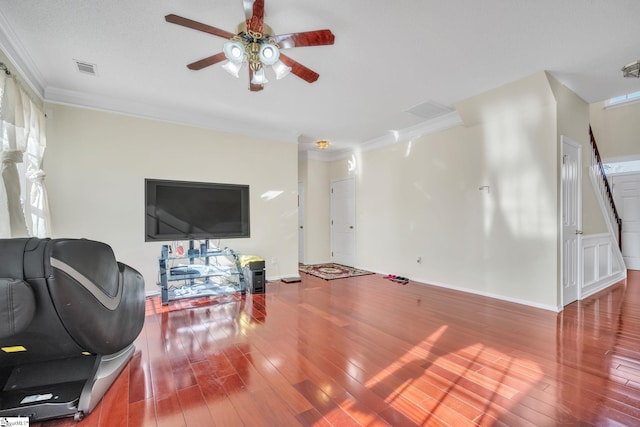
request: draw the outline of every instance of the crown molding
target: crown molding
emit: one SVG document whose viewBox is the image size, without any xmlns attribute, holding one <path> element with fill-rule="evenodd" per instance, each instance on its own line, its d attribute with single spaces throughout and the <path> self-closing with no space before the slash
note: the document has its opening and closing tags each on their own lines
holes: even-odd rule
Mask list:
<svg viewBox="0 0 640 427">
<path fill-rule="evenodd" d="M 438 117 L 401 130 L 391 131 L 387 134 L 381 136 L 370 140 L 355 148 L 332 151 L 318 152 L 320 151 L 308 151 L 307 158 L 316 160 L 329 162 L 339 160 L 348 159 L 354 154 L 378 149 L 396 144 L 407 142 L 423 136 L 443 131 L 450 128 L 464 124 L 462 119 L 456 111 Z"/>
<path fill-rule="evenodd" d="M 0 9 L 0 48 L 5 55 L 15 68 L 14 70 L 36 95 L 42 100 L 44 100 L 44 89 L 46 86 L 46 82 L 18 38 L 12 30 L 10 24 Z"/>
<path fill-rule="evenodd" d="M 364 143 L 361 151 L 368 151 L 399 143 L 407 142 L 423 136 L 439 132 L 453 127 L 462 125 L 464 122 L 456 110 L 430 120 L 425 121 L 413 126 L 404 129 L 391 131 L 387 134 L 370 140 Z"/>
<path fill-rule="evenodd" d="M 37 68 L 18 38 L 12 30 L 10 25 L 0 9 L 0 48 L 10 62 L 15 71 L 30 88 L 42 101 L 132 116 L 142 118 L 220 131 L 224 131 L 237 134 L 293 143 L 297 143 L 297 136 L 294 132 L 277 130 L 266 127 L 249 127 L 246 123 L 218 117 L 203 113 L 186 112 L 170 108 L 154 106 L 134 101 L 105 96 L 93 95 L 49 86 Z"/>
<path fill-rule="evenodd" d="M 80 92 L 51 87 L 45 89 L 45 100 L 50 103 L 66 105 L 131 116 L 146 119 L 226 132 L 248 136 L 274 140 L 291 143 L 297 143 L 297 134 L 292 131 L 281 131 L 266 127 L 248 126 L 246 122 L 231 119 L 227 117 L 216 116 L 215 114 L 181 110 L 172 108 L 147 104 L 136 101 L 94 94 L 90 95 Z"/>
<path fill-rule="evenodd" d="M 355 148 L 337 151 L 318 152 L 316 151 L 309 152 L 309 158 L 328 162 L 350 158 L 355 152 L 359 153 L 378 149 L 396 144 L 407 142 L 423 136 L 440 132 L 453 127 L 459 126 L 464 124 L 462 119 L 456 110 L 455 111 L 401 130 L 390 131 L 389 133 L 370 140 Z"/>
</svg>

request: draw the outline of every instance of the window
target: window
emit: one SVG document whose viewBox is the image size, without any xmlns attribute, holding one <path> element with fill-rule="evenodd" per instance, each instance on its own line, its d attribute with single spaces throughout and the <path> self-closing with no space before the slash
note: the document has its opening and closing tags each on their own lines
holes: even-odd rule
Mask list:
<svg viewBox="0 0 640 427">
<path fill-rule="evenodd" d="M 639 91 L 612 98 L 607 101 L 604 108 L 610 108 L 628 104 L 633 103 L 640 102 L 640 91 Z"/>
<path fill-rule="evenodd" d="M 607 175 L 614 174 L 619 174 L 636 172 L 640 172 L 640 160 L 631 160 L 625 161 L 602 163 L 605 169 Z"/>
</svg>

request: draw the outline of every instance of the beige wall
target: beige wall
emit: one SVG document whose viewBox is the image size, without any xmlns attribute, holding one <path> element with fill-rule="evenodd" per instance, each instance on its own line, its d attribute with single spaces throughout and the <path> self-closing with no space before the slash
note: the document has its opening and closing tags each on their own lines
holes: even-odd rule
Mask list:
<svg viewBox="0 0 640 427">
<path fill-rule="evenodd" d="M 357 215 L 357 266 L 379 272 L 403 275 L 424 283 L 433 283 L 552 309 L 558 308 L 557 286 L 559 269 L 557 203 L 558 170 L 557 157 L 558 148 L 555 101 L 543 72 L 469 100 L 458 106 L 466 125 L 428 136 L 357 155 L 356 203 Z M 345 160 L 332 163 L 332 180 L 345 175 Z M 478 189 L 489 185 L 489 191 Z"/>
<path fill-rule="evenodd" d="M 556 100 L 558 116 L 558 141 L 564 136 L 581 145 L 582 153 L 582 190 L 581 195 L 582 217 L 582 231 L 585 236 L 608 232 L 606 220 L 596 197 L 596 193 L 590 175 L 591 155 L 592 151 L 589 134 L 589 105 L 573 92 L 558 82 L 553 76 L 546 74 Z M 562 252 L 562 236 L 559 232 L 558 239 L 558 251 Z M 557 292 L 559 300 L 561 300 L 562 287 L 558 286 Z M 562 213 L 560 209 L 558 219 L 560 227 L 562 226 Z M 558 147 L 558 159 L 561 159 L 561 143 Z M 561 173 L 562 162 L 558 161 L 558 173 Z M 558 283 L 562 283 L 561 273 L 559 271 Z"/>
<path fill-rule="evenodd" d="M 603 160 L 640 159 L 640 103 L 631 104 L 609 109 L 604 109 L 605 102 L 591 104 L 589 109 L 591 125 Z"/>
<path fill-rule="evenodd" d="M 585 235 L 608 232 L 607 224 L 600 207 L 589 173 L 591 161 L 591 147 L 589 133 L 589 105 L 574 93 L 551 76 L 547 75 L 556 100 L 558 113 L 558 140 L 563 135 L 582 145 L 582 229 Z M 562 167 L 559 162 L 558 168 Z M 560 146 L 558 153 L 560 156 Z"/>
<path fill-rule="evenodd" d="M 330 260 L 330 180 L 356 175 L 358 266 L 379 272 L 402 274 L 414 279 L 550 308 L 557 307 L 558 235 L 557 226 L 558 136 L 564 134 L 581 143 L 584 103 L 552 79 L 548 82 L 559 101 L 548 103 L 550 90 L 540 83 L 549 77 L 540 73 L 458 104 L 467 125 L 370 152 L 356 153 L 352 158 L 329 163 L 310 159 L 297 162 L 298 151 L 294 145 L 65 106 L 48 105 L 48 148 L 45 157 L 54 237 L 87 237 L 111 243 L 119 259 L 142 271 L 149 291 L 156 291 L 158 244 L 143 242 L 143 181 L 145 177 L 223 182 L 250 183 L 252 190 L 252 238 L 219 242 L 244 252 L 266 258 L 268 279 L 297 274 L 297 179 L 305 183 L 305 263 L 315 263 Z M 638 132 L 640 105 L 607 110 L 596 104 L 589 107 L 591 121 L 605 158 L 640 155 L 633 142 Z M 585 229 L 596 233 L 603 223 L 587 218 Z M 273 200 L 260 197 L 268 191 L 282 192 Z M 347 171 L 349 160 L 356 165 L 355 171 Z M 489 194 L 477 189 L 488 184 Z M 593 202 L 583 199 L 586 207 Z"/>
<path fill-rule="evenodd" d="M 48 146 L 45 156 L 49 197 L 51 207 L 53 237 L 81 237 L 104 241 L 113 247 L 118 259 L 139 270 L 144 275 L 147 292 L 157 291 L 158 261 L 161 243 L 144 243 L 144 178 L 151 178 L 249 184 L 251 191 L 251 238 L 222 240 L 218 245 L 265 258 L 268 279 L 297 275 L 297 148 L 294 144 L 246 137 L 208 130 L 59 105 L 48 105 Z"/>
</svg>

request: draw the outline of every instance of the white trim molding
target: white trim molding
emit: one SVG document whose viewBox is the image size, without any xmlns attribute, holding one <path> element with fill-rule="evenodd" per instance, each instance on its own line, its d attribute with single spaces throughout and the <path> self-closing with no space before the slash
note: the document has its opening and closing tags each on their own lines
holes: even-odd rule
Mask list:
<svg viewBox="0 0 640 427">
<path fill-rule="evenodd" d="M 617 246 L 617 242 L 610 233 L 600 233 L 602 234 L 584 235 L 582 241 L 582 249 L 583 281 L 579 299 L 584 299 L 626 278 L 626 268 L 618 256 L 619 250 Z"/>
</svg>

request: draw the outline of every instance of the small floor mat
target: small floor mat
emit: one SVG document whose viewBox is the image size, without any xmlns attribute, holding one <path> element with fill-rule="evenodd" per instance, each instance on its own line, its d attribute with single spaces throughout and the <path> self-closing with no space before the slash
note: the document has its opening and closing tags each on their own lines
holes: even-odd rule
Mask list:
<svg viewBox="0 0 640 427">
<path fill-rule="evenodd" d="M 334 263 L 324 263 L 326 264 L 307 265 L 299 264 L 299 271 L 319 277 L 326 280 L 330 280 L 358 276 L 374 274 L 373 272 L 366 271 L 343 265 Z"/>
</svg>

